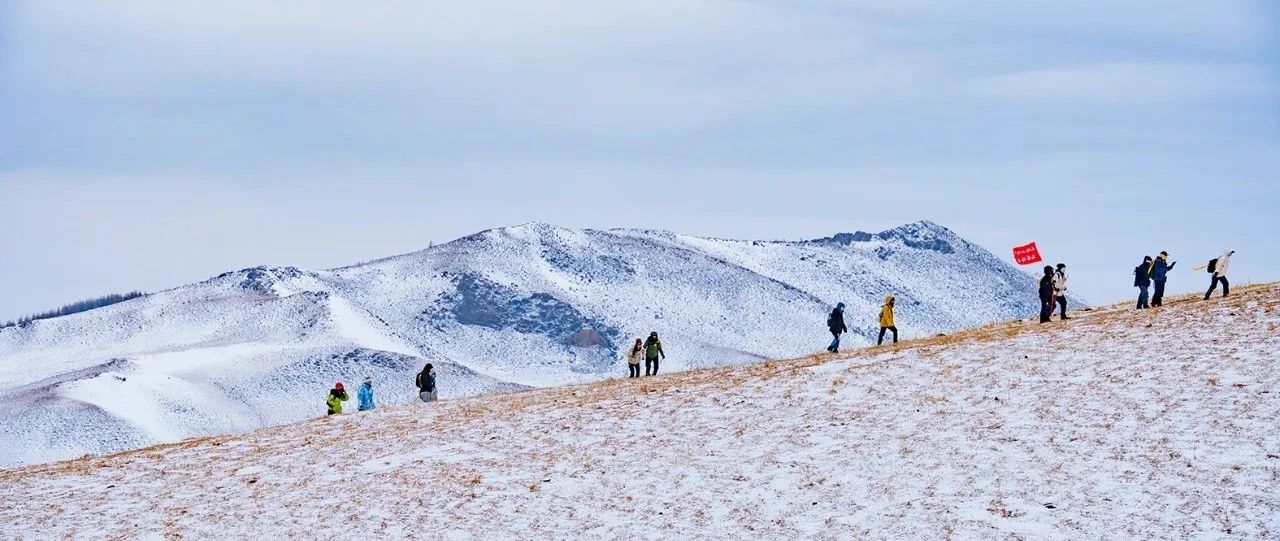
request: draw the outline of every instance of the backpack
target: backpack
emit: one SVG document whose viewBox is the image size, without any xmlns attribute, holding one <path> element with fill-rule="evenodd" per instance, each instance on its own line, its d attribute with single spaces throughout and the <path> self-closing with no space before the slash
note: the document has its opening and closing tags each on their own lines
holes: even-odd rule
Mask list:
<svg viewBox="0 0 1280 541">
<path fill-rule="evenodd" d="M 1214 258 L 1208 262 L 1207 269 L 1207 273 L 1215 273 L 1217 269 L 1217 265 L 1219 260 L 1218 258 Z"/>
<path fill-rule="evenodd" d="M 844 329 L 846 325 L 844 317 L 844 310 L 839 308 L 833 310 L 828 319 L 828 327 L 832 330 L 837 330 Z"/>
</svg>

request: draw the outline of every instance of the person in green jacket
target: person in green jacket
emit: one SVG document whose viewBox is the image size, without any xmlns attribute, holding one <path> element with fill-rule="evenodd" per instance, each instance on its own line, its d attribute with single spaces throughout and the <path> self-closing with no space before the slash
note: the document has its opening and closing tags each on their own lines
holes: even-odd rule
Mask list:
<svg viewBox="0 0 1280 541">
<path fill-rule="evenodd" d="M 348 401 L 349 397 L 344 388 L 343 383 L 337 382 L 334 388 L 330 390 L 326 402 L 328 409 L 327 415 L 337 415 L 342 414 L 342 402 Z"/>
<path fill-rule="evenodd" d="M 665 359 L 665 352 L 663 351 L 662 344 L 656 331 L 653 331 L 643 345 L 646 351 L 646 376 L 657 375 L 659 367 L 659 359 Z"/>
</svg>

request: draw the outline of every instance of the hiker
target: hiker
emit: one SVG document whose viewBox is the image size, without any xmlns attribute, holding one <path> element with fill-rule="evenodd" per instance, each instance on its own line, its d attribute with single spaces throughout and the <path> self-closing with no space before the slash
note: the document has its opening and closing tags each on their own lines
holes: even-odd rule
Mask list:
<svg viewBox="0 0 1280 541">
<path fill-rule="evenodd" d="M 839 302 L 828 318 L 828 327 L 834 338 L 830 345 L 828 346 L 827 351 L 833 353 L 837 353 L 840 343 L 840 334 L 849 332 L 848 331 L 844 318 L 845 303 Z"/>
<path fill-rule="evenodd" d="M 417 376 L 415 384 L 419 390 L 419 397 L 424 402 L 432 402 L 438 400 L 438 390 L 436 384 L 436 376 L 432 364 L 429 362 Z"/>
<path fill-rule="evenodd" d="M 1229 296 L 1229 283 L 1227 277 L 1227 273 L 1230 257 L 1234 254 L 1234 250 L 1226 250 L 1217 258 L 1208 262 L 1207 269 L 1212 276 L 1211 286 L 1206 293 L 1204 299 L 1208 300 L 1216 288 L 1220 281 L 1223 287 L 1223 297 Z"/>
<path fill-rule="evenodd" d="M 1140 291 L 1137 303 L 1137 310 L 1146 309 L 1150 308 L 1148 290 L 1151 284 L 1151 278 L 1150 274 L 1153 261 L 1152 256 L 1145 256 L 1143 262 L 1134 269 L 1134 286 L 1139 288 Z"/>
<path fill-rule="evenodd" d="M 629 378 L 640 378 L 640 363 L 644 350 L 643 344 L 641 338 L 636 338 L 635 342 L 627 357 L 627 362 L 629 370 Z"/>
<path fill-rule="evenodd" d="M 372 378 L 367 376 L 358 391 L 358 411 L 367 411 L 375 408 L 372 385 Z"/>
<path fill-rule="evenodd" d="M 1050 321 L 1055 307 L 1054 292 L 1054 279 L 1055 271 L 1053 266 L 1044 266 L 1044 275 L 1040 281 L 1039 286 L 1039 296 L 1041 305 L 1040 318 L 1040 323 L 1046 323 Z"/>
<path fill-rule="evenodd" d="M 1058 263 L 1054 276 L 1054 286 L 1056 302 L 1060 306 L 1061 310 L 1060 320 L 1072 319 L 1067 315 L 1067 299 L 1066 295 L 1068 278 L 1066 270 L 1066 265 L 1063 263 Z"/>
<path fill-rule="evenodd" d="M 880 329 L 878 344 L 882 346 L 886 331 L 892 331 L 893 335 L 893 342 L 898 344 L 898 333 L 894 321 L 894 312 L 895 298 L 892 294 L 885 297 L 885 303 L 882 307 L 881 314 L 879 319 Z"/>
<path fill-rule="evenodd" d="M 654 375 L 658 374 L 660 358 L 665 360 L 665 352 L 663 351 L 662 344 L 655 330 L 649 336 L 643 345 L 646 351 L 645 356 L 646 376 Z"/>
<path fill-rule="evenodd" d="M 329 392 L 326 402 L 328 409 L 327 415 L 338 415 L 342 414 L 342 402 L 348 401 L 349 397 L 344 388 L 343 383 L 337 382 L 334 387 Z"/>
<path fill-rule="evenodd" d="M 1176 265 L 1176 261 L 1172 263 L 1168 263 L 1168 252 L 1162 251 L 1152 264 L 1149 271 L 1150 277 L 1154 284 L 1154 293 L 1151 304 L 1157 307 L 1161 307 L 1167 279 L 1167 273 L 1172 270 Z"/>
</svg>

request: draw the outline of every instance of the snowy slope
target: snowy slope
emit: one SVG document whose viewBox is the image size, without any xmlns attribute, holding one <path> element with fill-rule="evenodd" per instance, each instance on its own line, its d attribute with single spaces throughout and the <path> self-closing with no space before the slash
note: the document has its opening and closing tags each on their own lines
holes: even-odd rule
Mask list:
<svg viewBox="0 0 1280 541">
<path fill-rule="evenodd" d="M 428 361 L 439 366 L 443 397 L 597 380 L 618 372 L 620 352 L 636 337 L 659 331 L 669 355 L 664 371 L 805 354 L 826 346 L 825 316 L 836 301 L 847 302 L 853 343 L 864 343 L 877 326 L 878 307 L 886 293 L 898 296 L 898 325 L 906 336 L 917 336 L 1031 314 L 1036 309 L 1033 279 L 939 225 L 923 221 L 877 234 L 856 233 L 803 242 L 738 241 L 690 237 L 665 232 L 572 230 L 537 224 L 490 230 L 420 252 L 329 271 L 307 271 L 290 267 L 249 269 L 85 313 L 0 330 L 0 398 L 9 410 L 0 420 L 0 436 L 11 444 L 0 449 L 0 466 L 120 450 L 193 436 L 236 432 L 323 414 L 323 394 L 339 378 L 352 385 L 366 375 L 374 376 L 383 403 L 402 403 L 413 398 L 412 374 Z"/>
<path fill-rule="evenodd" d="M 847 354 L 699 370 L 647 378 L 408 405 L 231 436 L 193 440 L 105 457 L 0 471 L 0 521 L 11 538 L 242 538 L 525 539 L 1274 539 L 1280 536 L 1280 399 L 1280 286 L 1245 288 L 1228 300 L 1177 299 L 1159 310 L 1106 309 L 1048 325 L 1015 322 Z"/>
</svg>

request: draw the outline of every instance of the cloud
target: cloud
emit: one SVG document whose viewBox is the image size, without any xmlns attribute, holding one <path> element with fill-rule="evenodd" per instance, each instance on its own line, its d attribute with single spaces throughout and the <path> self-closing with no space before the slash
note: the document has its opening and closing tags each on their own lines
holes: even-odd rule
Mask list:
<svg viewBox="0 0 1280 541">
<path fill-rule="evenodd" d="M 1275 17 L 1262 3 L 1137 1 L 697 0 L 527 2 L 514 0 L 345 2 L 335 1 L 6 2 L 0 24 L 0 226 L 9 233 L 0 252 L 37 263 L 31 268 L 0 267 L 0 283 L 25 284 L 0 296 L 33 310 L 110 290 L 175 285 L 235 266 L 271 263 L 325 266 L 402 251 L 498 224 L 541 219 L 573 226 L 659 227 L 723 236 L 800 238 L 931 217 L 998 247 L 1035 229 L 1066 244 L 1076 237 L 1116 239 L 1136 208 L 1168 208 L 1151 219 L 1172 237 L 1204 236 L 1199 214 L 1225 215 L 1221 235 L 1251 236 L 1244 225 L 1275 222 L 1259 213 L 1279 195 L 1260 186 L 1279 165 Z M 1048 206 L 1036 199 L 1045 185 L 1070 191 Z M 1039 209 L 1056 205 L 1070 218 L 1040 219 Z M 643 205 L 647 194 L 660 194 L 659 211 Z M 1203 193 L 1223 180 L 1228 187 L 1216 198 Z M 46 214 L 76 218 L 39 225 Z M 133 242 L 133 253 L 112 249 Z"/>
<path fill-rule="evenodd" d="M 1058 67 L 1029 70 L 980 78 L 968 86 L 976 95 L 1006 100 L 1074 105 L 1079 104 L 1129 106 L 1153 106 L 1217 101 L 1227 103 L 1274 101 L 1280 94 L 1269 70 L 1257 66 L 1234 64 L 1190 64 L 1118 62 L 1078 66 Z"/>
</svg>

